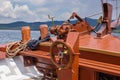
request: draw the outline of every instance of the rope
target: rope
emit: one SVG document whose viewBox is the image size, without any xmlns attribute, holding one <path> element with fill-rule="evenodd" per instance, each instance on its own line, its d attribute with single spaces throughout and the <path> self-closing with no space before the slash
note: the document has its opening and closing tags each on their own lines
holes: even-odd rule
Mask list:
<svg viewBox="0 0 120 80">
<path fill-rule="evenodd" d="M 20 42 L 14 42 L 8 45 L 6 49 L 6 53 L 7 57 L 11 57 L 11 58 L 17 55 L 17 53 L 20 53 L 18 52 L 23 51 L 27 48 L 32 50 L 36 50 L 39 44 L 40 43 L 46 41 L 48 41 L 50 39 L 50 35 L 48 35 L 48 36 L 40 40 L 29 40 L 24 43 Z"/>
<path fill-rule="evenodd" d="M 26 49 L 27 45 L 27 43 L 30 41 L 28 41 L 24 43 L 17 41 L 19 42 L 14 42 L 8 45 L 6 49 L 6 53 L 7 57 L 11 58 L 17 55 L 17 53 L 21 52 L 19 51 L 24 51 Z M 13 49 L 12 50 L 12 48 L 13 48 Z"/>
</svg>

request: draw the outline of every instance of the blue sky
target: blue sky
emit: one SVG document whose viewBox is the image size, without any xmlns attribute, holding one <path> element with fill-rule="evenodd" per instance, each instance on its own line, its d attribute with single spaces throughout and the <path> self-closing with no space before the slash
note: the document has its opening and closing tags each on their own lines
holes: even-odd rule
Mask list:
<svg viewBox="0 0 120 80">
<path fill-rule="evenodd" d="M 50 20 L 49 18 L 48 20 L 48 14 L 55 17 L 54 20 L 67 20 L 70 16 L 73 13 L 71 12 L 76 12 L 77 14 L 83 18 L 87 16 L 91 16 L 90 15 L 98 13 L 102 11 L 101 4 L 100 0 L 0 0 L 0 23 L 8 23 L 18 21 L 35 22 L 51 21 Z M 101 15 L 90 17 L 93 18 L 97 18 L 103 14 L 99 14 Z M 114 6 L 115 2 L 111 1 L 110 1 Z M 118 0 L 119 4 L 118 2 L 119 7 L 120 1 Z M 119 14 L 120 12 L 120 7 L 119 9 Z M 115 14 L 114 12 L 113 14 Z"/>
</svg>

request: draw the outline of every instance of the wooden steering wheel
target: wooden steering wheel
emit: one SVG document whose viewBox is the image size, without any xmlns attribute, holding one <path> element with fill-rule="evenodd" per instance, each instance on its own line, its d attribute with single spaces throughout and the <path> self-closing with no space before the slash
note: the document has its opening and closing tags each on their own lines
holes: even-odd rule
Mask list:
<svg viewBox="0 0 120 80">
<path fill-rule="evenodd" d="M 53 43 L 50 48 L 50 53 L 51 59 L 54 65 L 59 69 L 64 69 L 68 68 L 72 65 L 73 57 L 73 51 L 71 47 L 66 43 L 62 41 L 57 41 L 53 42 Z"/>
</svg>

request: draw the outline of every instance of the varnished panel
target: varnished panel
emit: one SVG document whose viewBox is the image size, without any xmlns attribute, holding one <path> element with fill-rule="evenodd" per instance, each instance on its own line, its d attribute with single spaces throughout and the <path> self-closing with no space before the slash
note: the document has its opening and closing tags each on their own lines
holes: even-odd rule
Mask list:
<svg viewBox="0 0 120 80">
<path fill-rule="evenodd" d="M 120 37 L 113 36 L 111 35 L 107 35 L 102 38 L 95 38 L 95 36 L 86 35 L 82 35 L 81 37 L 80 35 L 79 42 L 79 46 L 80 44 L 79 49 L 83 51 L 93 52 L 105 54 L 115 56 L 119 56 L 120 58 L 120 46 L 119 48 L 120 44 Z"/>
</svg>

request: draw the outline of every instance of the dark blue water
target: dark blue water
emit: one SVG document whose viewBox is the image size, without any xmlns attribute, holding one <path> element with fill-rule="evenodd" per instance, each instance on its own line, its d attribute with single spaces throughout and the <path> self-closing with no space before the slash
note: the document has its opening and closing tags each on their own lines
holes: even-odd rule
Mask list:
<svg viewBox="0 0 120 80">
<path fill-rule="evenodd" d="M 19 30 L 0 30 L 0 44 L 10 43 L 11 42 L 16 41 L 20 41 L 21 39 L 21 31 Z M 31 35 L 32 39 L 38 39 L 40 35 L 40 32 L 38 31 L 31 31 Z"/>
</svg>

